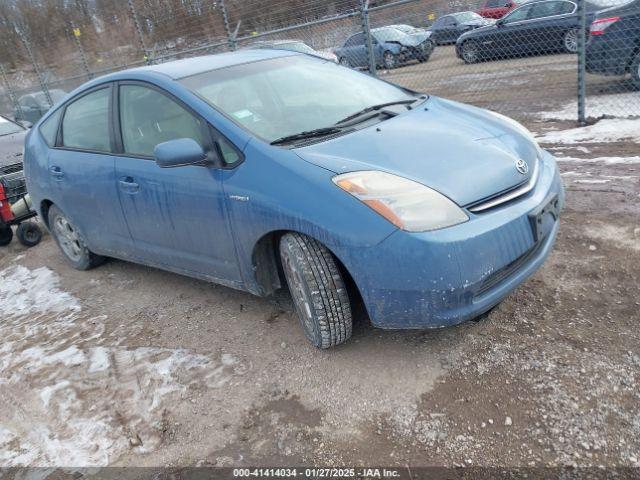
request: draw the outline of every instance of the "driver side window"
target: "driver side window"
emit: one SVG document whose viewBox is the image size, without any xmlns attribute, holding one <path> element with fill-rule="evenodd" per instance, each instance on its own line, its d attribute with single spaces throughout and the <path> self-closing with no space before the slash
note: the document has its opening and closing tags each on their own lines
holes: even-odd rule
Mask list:
<svg viewBox="0 0 640 480">
<path fill-rule="evenodd" d="M 138 85 L 121 85 L 119 89 L 120 115 L 121 129 L 124 151 L 128 155 L 153 157 L 155 147 L 159 144 L 167 141 L 182 138 L 190 138 L 196 141 L 204 148 L 206 143 L 203 137 L 203 128 L 202 121 L 167 96 L 154 89 Z"/>
<path fill-rule="evenodd" d="M 531 5 L 525 5 L 515 10 L 509 14 L 504 18 L 504 23 L 507 24 L 520 21 L 526 20 L 529 18 L 529 14 L 531 10 Z"/>
</svg>

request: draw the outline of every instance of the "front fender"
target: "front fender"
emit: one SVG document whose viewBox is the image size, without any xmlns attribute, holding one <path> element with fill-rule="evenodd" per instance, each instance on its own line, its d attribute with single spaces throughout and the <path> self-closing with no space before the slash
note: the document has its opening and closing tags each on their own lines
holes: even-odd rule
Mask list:
<svg viewBox="0 0 640 480">
<path fill-rule="evenodd" d="M 394 226 L 368 207 L 337 187 L 331 180 L 333 172 L 307 162 L 290 150 L 266 145 L 258 141 L 250 141 L 245 150 L 246 160 L 236 168 L 224 172 L 223 185 L 228 215 L 239 265 L 246 288 L 253 293 L 260 291 L 253 262 L 253 252 L 259 241 L 271 232 L 294 231 L 313 237 L 331 249 L 338 251 L 345 248 L 374 246 L 378 244 L 396 230 Z"/>
</svg>

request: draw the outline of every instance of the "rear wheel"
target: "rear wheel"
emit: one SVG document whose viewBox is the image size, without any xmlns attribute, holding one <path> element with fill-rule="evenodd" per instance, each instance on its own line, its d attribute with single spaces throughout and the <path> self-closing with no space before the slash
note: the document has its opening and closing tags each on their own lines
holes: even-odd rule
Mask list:
<svg viewBox="0 0 640 480">
<path fill-rule="evenodd" d="M 95 254 L 88 249 L 82 235 L 58 207 L 52 205 L 49 209 L 48 218 L 50 229 L 53 236 L 62 252 L 72 266 L 79 270 L 88 270 L 99 265 L 104 262 L 104 257 Z"/>
<path fill-rule="evenodd" d="M 479 61 L 479 55 L 478 46 L 476 42 L 472 40 L 467 40 L 462 44 L 461 49 L 461 54 L 464 62 L 468 64 L 475 63 Z"/>
<path fill-rule="evenodd" d="M 577 53 L 578 49 L 578 29 L 569 29 L 565 34 L 563 41 L 564 45 L 564 49 L 569 53 Z"/>
<path fill-rule="evenodd" d="M 0 246 L 6 246 L 10 244 L 13 238 L 13 231 L 11 227 L 6 225 L 2 226 L 0 226 Z"/>
<path fill-rule="evenodd" d="M 28 247 L 32 247 L 40 243 L 42 236 L 42 231 L 36 223 L 32 222 L 22 222 L 18 227 L 16 232 L 18 239 L 22 245 Z"/>
<path fill-rule="evenodd" d="M 307 337 L 315 347 L 324 349 L 344 343 L 352 336 L 352 319 L 350 302 L 345 283 L 334 258 L 327 248 L 312 238 L 296 233 L 289 233 L 282 237 L 280 243 L 280 253 L 283 269 L 300 322 Z"/>
</svg>

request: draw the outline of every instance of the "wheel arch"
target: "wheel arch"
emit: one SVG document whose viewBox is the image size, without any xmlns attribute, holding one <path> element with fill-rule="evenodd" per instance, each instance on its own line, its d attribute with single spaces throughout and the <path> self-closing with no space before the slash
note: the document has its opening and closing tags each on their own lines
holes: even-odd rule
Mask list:
<svg viewBox="0 0 640 480">
<path fill-rule="evenodd" d="M 289 229 L 282 229 L 278 230 L 274 230 L 264 234 L 254 245 L 251 257 L 254 279 L 262 295 L 270 295 L 278 289 L 286 285 L 279 252 L 279 243 L 282 236 L 288 233 L 297 233 L 312 238 L 327 248 L 334 258 L 339 269 L 348 287 L 352 302 L 357 298 L 361 299 L 360 290 L 351 273 L 343 261 L 331 246 L 316 237 L 305 232 Z"/>
<path fill-rule="evenodd" d="M 40 208 L 39 212 L 42 220 L 47 229 L 50 229 L 49 221 L 48 216 L 49 210 L 53 203 L 50 199 L 45 199 L 40 202 Z"/>
</svg>

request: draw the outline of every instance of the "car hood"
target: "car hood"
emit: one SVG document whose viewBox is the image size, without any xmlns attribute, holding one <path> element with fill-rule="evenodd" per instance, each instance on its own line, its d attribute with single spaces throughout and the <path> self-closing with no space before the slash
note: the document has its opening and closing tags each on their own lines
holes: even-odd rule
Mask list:
<svg viewBox="0 0 640 480">
<path fill-rule="evenodd" d="M 22 155 L 24 146 L 25 138 L 28 132 L 26 130 L 18 133 L 8 135 L 0 136 L 0 167 L 8 165 L 22 162 Z"/>
<path fill-rule="evenodd" d="M 524 129 L 485 110 L 442 99 L 431 97 L 427 102 L 411 111 L 370 127 L 320 143 L 299 148 L 294 151 L 303 159 L 337 174 L 361 170 L 381 170 L 413 180 L 428 186 L 447 196 L 462 207 L 510 189 L 528 180 L 532 174 L 538 153 L 538 147 Z M 520 159 L 525 160 L 529 166 L 529 171 L 525 176 L 517 171 L 515 162 Z"/>
</svg>

